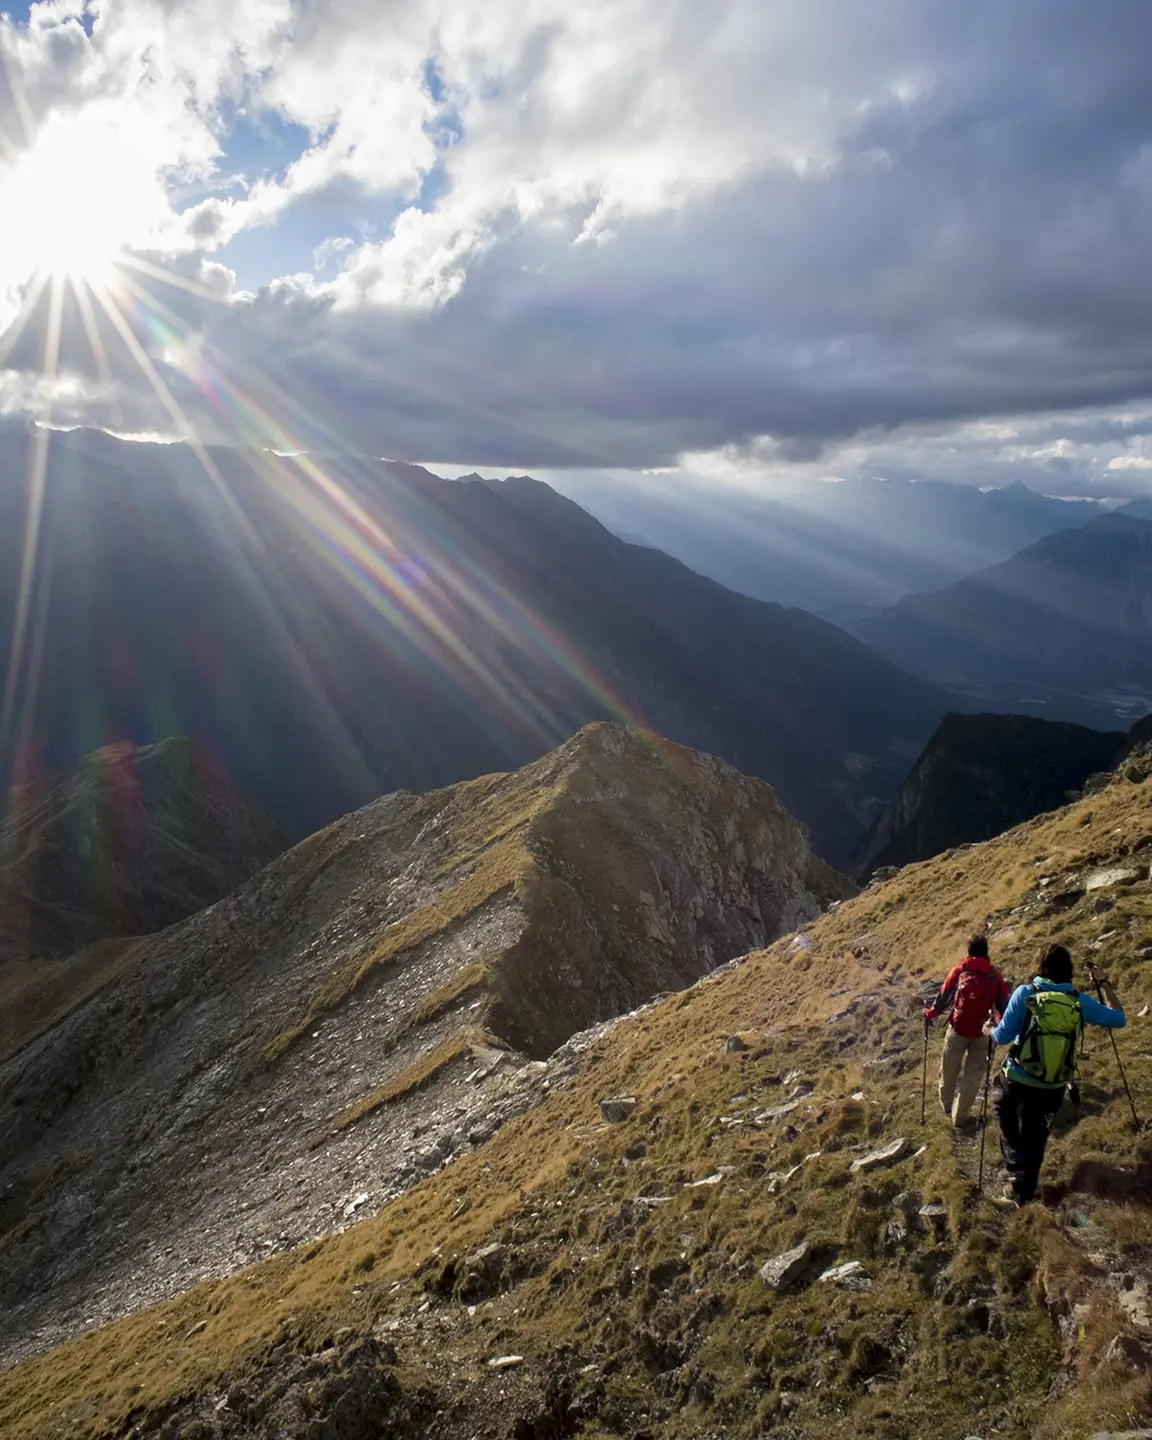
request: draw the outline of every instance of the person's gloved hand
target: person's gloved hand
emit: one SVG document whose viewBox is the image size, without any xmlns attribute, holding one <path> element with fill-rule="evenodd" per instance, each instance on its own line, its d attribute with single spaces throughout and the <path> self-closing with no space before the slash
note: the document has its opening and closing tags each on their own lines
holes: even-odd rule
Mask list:
<svg viewBox="0 0 1152 1440">
<path fill-rule="evenodd" d="M 925 1023 L 930 1025 L 935 1020 L 935 1012 L 931 1005 L 925 1007 L 924 1012 L 924 1017 Z"/>
</svg>

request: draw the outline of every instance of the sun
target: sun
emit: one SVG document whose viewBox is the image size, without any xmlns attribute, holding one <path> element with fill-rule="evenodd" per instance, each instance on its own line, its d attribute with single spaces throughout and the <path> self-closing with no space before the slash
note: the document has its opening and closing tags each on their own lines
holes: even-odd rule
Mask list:
<svg viewBox="0 0 1152 1440">
<path fill-rule="evenodd" d="M 163 193 L 146 149 L 122 119 L 88 110 L 80 114 L 52 116 L 39 130 L 32 144 L 0 173 L 0 221 L 4 242 L 0 249 L 0 287 L 23 284 L 39 275 L 64 277 L 93 286 L 107 286 L 115 277 L 117 256 L 129 245 L 145 243 L 163 205 Z"/>
</svg>

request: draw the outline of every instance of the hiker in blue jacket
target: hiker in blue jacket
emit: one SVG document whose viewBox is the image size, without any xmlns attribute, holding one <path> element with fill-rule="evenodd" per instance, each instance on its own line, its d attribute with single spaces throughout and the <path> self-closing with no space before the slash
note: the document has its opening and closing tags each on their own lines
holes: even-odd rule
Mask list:
<svg viewBox="0 0 1152 1440">
<path fill-rule="evenodd" d="M 1043 952 L 1037 977 L 1030 983 L 1016 988 L 998 1025 L 986 1029 L 993 1042 L 1011 1046 L 1001 1074 L 996 1080 L 994 1105 L 1001 1133 L 1003 1164 L 1012 1184 L 1004 1198 L 1019 1206 L 1035 1199 L 1040 1169 L 1052 1122 L 1063 1101 L 1066 1087 L 1075 1080 L 1084 1024 L 1114 1029 L 1124 1027 L 1127 1019 L 1111 984 L 1103 978 L 1098 983 L 1107 1004 L 1074 989 L 1072 957 L 1064 946 L 1053 943 Z"/>
</svg>

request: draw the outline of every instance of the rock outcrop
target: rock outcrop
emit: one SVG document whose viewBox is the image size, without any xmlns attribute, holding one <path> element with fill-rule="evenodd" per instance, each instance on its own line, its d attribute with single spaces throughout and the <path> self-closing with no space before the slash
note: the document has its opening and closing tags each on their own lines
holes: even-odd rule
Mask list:
<svg viewBox="0 0 1152 1440">
<path fill-rule="evenodd" d="M 953 714 L 945 717 L 873 828 L 854 871 L 864 877 L 886 866 L 900 866 L 931 857 L 952 847 L 986 840 L 1036 815 L 1059 808 L 1096 772 L 1110 771 L 1137 737 L 1138 727 L 1129 735 L 1019 715 Z"/>
<path fill-rule="evenodd" d="M 287 852 L 224 902 L 138 945 L 117 977 L 0 1069 L 0 1282 L 8 1303 L 0 1334 L 7 1346 L 34 1347 L 259 1256 L 343 1227 L 492 1135 L 565 1061 L 541 1062 L 575 1033 L 700 978 L 720 964 L 810 920 L 854 888 L 812 855 L 806 834 L 764 783 L 647 734 L 600 723 L 521 772 L 489 776 L 425 795 L 392 794 Z"/>
</svg>

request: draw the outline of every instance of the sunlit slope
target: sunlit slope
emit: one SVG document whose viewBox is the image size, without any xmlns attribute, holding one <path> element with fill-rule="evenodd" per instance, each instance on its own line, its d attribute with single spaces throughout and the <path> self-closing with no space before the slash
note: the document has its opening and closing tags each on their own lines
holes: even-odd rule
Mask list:
<svg viewBox="0 0 1152 1440">
<path fill-rule="evenodd" d="M 537 1109 L 367 1223 L 71 1343 L 0 1378 L 0 1424 L 12 1437 L 159 1433 L 164 1418 L 199 1416 L 203 1435 L 270 1434 L 286 1415 L 318 1417 L 367 1364 L 415 1434 L 505 1436 L 518 1416 L 528 1425 L 559 1415 L 590 1435 L 794 1435 L 959 1438 L 976 1432 L 1075 1440 L 1095 1429 L 1125 1429 L 1152 1418 L 1148 1372 L 1131 1361 L 1148 1343 L 1150 1141 L 1133 1133 L 1109 1047 L 1091 1041 L 1081 1112 L 1062 1115 L 1044 1172 L 1048 1206 L 1005 1215 L 974 1195 L 975 1150 L 954 1148 L 933 1112 L 920 1131 L 920 990 L 961 952 L 967 931 L 990 924 L 996 958 L 1012 976 L 1028 975 L 1036 946 L 1055 936 L 1107 963 L 1133 1020 L 1118 1038 L 1139 1108 L 1152 1109 L 1147 1024 L 1152 908 L 1147 866 L 1152 840 L 1145 761 L 1104 792 L 988 843 L 912 867 L 808 927 L 805 946 L 790 938 L 614 1027 Z M 812 1248 L 790 1287 L 779 1291 L 756 1274 L 763 1262 L 805 1242 Z M 902 1136 L 910 1141 L 905 1159 L 854 1173 L 851 1162 Z M 467 1256 L 492 1242 L 504 1245 L 494 1277 L 473 1283 Z M 870 1287 L 846 1288 L 813 1277 L 856 1258 Z M 638 1097 L 630 1119 L 604 1124 L 598 1101 L 621 1092 Z M 1084 888 L 1101 868 L 1120 866 L 1141 878 Z M 510 1353 L 523 1362 L 501 1371 L 487 1362 Z"/>
</svg>

